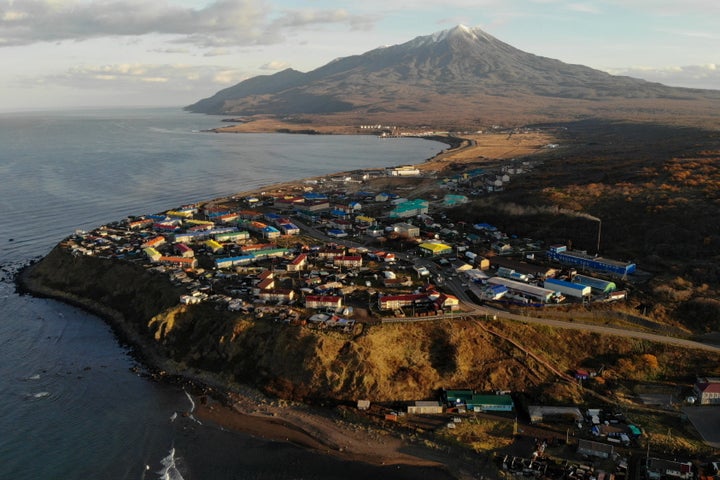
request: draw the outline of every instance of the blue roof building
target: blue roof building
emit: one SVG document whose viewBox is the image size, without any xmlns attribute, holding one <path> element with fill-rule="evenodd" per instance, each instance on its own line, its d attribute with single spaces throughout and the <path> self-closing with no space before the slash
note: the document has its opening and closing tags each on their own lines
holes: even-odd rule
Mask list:
<svg viewBox="0 0 720 480">
<path fill-rule="evenodd" d="M 584 253 L 573 251 L 567 251 L 567 247 L 563 245 L 551 246 L 547 252 L 547 256 L 550 260 L 554 260 L 562 264 L 574 266 L 594 271 L 611 273 L 622 276 L 633 273 L 636 269 L 636 265 L 631 262 L 622 262 L 597 256 L 593 257 Z"/>
<path fill-rule="evenodd" d="M 571 296 L 577 298 L 589 297 L 591 293 L 591 289 L 590 287 L 562 280 L 551 278 L 546 278 L 544 281 L 544 288 L 561 292 L 562 294 Z"/>
</svg>

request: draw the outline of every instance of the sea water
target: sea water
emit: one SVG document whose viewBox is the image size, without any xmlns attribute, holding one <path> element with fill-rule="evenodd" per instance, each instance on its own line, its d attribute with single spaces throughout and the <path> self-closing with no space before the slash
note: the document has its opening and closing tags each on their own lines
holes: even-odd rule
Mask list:
<svg viewBox="0 0 720 480">
<path fill-rule="evenodd" d="M 321 478 L 370 478 L 385 474 L 367 465 L 346 464 L 286 444 L 267 442 L 203 425 L 177 413 L 194 409 L 193 399 L 177 386 L 154 382 L 140 374 L 127 348 L 119 344 L 101 319 L 56 301 L 16 295 L 12 277 L 19 267 L 48 253 L 55 244 L 78 229 L 88 229 L 132 215 L 155 213 L 185 204 L 254 189 L 278 182 L 356 169 L 418 163 L 443 150 L 444 144 L 418 139 L 381 140 L 370 136 L 316 136 L 277 134 L 215 134 L 204 131 L 221 125 L 220 118 L 183 112 L 179 109 L 130 109 L 0 114 L 0 382 L 0 479 L 162 479 Z"/>
</svg>

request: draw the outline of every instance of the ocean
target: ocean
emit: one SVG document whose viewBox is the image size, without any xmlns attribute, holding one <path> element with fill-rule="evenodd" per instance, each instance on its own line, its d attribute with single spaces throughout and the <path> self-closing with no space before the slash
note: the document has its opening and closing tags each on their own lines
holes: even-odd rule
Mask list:
<svg viewBox="0 0 720 480">
<path fill-rule="evenodd" d="M 17 294 L 13 280 L 16 270 L 48 253 L 55 244 L 78 229 L 86 230 L 132 215 L 155 213 L 196 201 L 207 200 L 284 181 L 355 169 L 418 163 L 445 149 L 445 144 L 419 139 L 379 139 L 369 136 L 315 136 L 276 134 L 214 134 L 203 131 L 221 125 L 221 118 L 187 113 L 177 109 L 94 110 L 0 114 L 0 209 L 4 226 L 0 231 L 0 479 L 64 479 L 291 479 L 371 478 L 388 474 L 368 465 L 342 462 L 283 443 L 270 442 L 200 424 L 177 414 L 189 410 L 192 399 L 179 386 L 156 382 L 143 375 L 127 347 L 120 344 L 102 319 L 56 301 Z M 412 470 L 398 476 L 411 478 Z"/>
</svg>

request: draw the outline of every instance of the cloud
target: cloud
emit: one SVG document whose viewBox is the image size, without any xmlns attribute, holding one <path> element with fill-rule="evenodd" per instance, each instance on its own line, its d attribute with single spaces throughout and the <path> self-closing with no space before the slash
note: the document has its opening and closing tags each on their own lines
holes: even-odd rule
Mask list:
<svg viewBox="0 0 720 480">
<path fill-rule="evenodd" d="M 290 67 L 290 64 L 286 63 L 287 62 L 279 61 L 275 60 L 267 63 L 261 66 L 260 69 L 263 70 L 279 71 Z"/>
<path fill-rule="evenodd" d="M 571 3 L 566 6 L 569 10 L 581 13 L 595 14 L 599 14 L 602 12 L 596 5 L 588 3 Z"/>
<path fill-rule="evenodd" d="M 197 91 L 226 86 L 237 83 L 248 77 L 246 72 L 221 66 L 200 66 L 177 64 L 111 64 L 107 65 L 76 66 L 59 75 L 51 75 L 32 80 L 22 79 L 24 86 L 53 85 L 76 89 L 97 89 L 126 90 L 136 88 L 148 89 L 152 85 L 157 85 L 164 89 L 170 89 L 174 91 Z"/>
<path fill-rule="evenodd" d="M 669 16 L 695 14 L 705 16 L 715 13 L 720 13 L 720 3 L 715 0 L 683 0 L 681 3 L 676 0 L 605 0 L 605 4 L 618 6 L 628 10 L 634 10 L 656 14 Z"/>
<path fill-rule="evenodd" d="M 167 54 L 189 54 L 190 50 L 186 48 L 178 47 L 170 47 L 166 48 L 162 48 L 152 49 L 151 51 L 156 53 Z"/>
<path fill-rule="evenodd" d="M 213 48 L 204 53 L 203 56 L 208 57 L 223 56 L 228 55 L 231 53 L 229 49 L 217 47 L 218 48 Z"/>
<path fill-rule="evenodd" d="M 643 67 L 620 68 L 608 69 L 607 71 L 614 75 L 621 75 L 639 78 L 672 86 L 678 86 L 690 88 L 711 89 L 720 90 L 720 65 L 714 64 L 679 66 L 659 68 Z"/>
<path fill-rule="evenodd" d="M 369 28 L 374 18 L 362 15 L 353 15 L 342 9 L 274 12 L 272 6 L 265 0 L 216 0 L 201 8 L 185 8 L 162 1 L 130 0 L 99 0 L 89 1 L 69 0 L 60 2 L 55 0 L 0 0 L 0 46 L 18 46 L 44 42 L 80 41 L 95 38 L 117 36 L 138 36 L 154 34 L 171 35 L 175 43 L 186 43 L 205 48 L 272 44 L 280 42 L 286 33 L 281 29 L 303 28 L 325 24 L 341 24 L 354 29 Z"/>
</svg>

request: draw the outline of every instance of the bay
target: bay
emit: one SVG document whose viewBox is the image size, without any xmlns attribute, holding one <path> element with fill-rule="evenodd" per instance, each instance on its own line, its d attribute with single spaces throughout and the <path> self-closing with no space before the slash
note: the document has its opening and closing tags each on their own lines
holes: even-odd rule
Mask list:
<svg viewBox="0 0 720 480">
<path fill-rule="evenodd" d="M 0 210 L 4 224 L 0 232 L 0 430 L 0 478 L 24 479 L 253 478 L 332 478 L 348 472 L 346 465 L 287 445 L 279 445 L 212 429 L 184 420 L 173 420 L 175 414 L 189 409 L 189 399 L 179 387 L 153 382 L 135 372 L 135 362 L 101 319 L 56 301 L 17 295 L 12 274 L 30 260 L 39 258 L 76 229 L 88 229 L 133 215 L 159 212 L 185 204 L 260 188 L 274 183 L 356 169 L 418 163 L 442 151 L 444 144 L 418 139 L 379 139 L 369 136 L 316 136 L 277 134 L 214 134 L 203 131 L 220 125 L 220 118 L 187 113 L 176 109 L 83 110 L 79 111 L 0 114 Z M 355 466 L 357 477 L 374 476 L 371 467 Z"/>
</svg>

